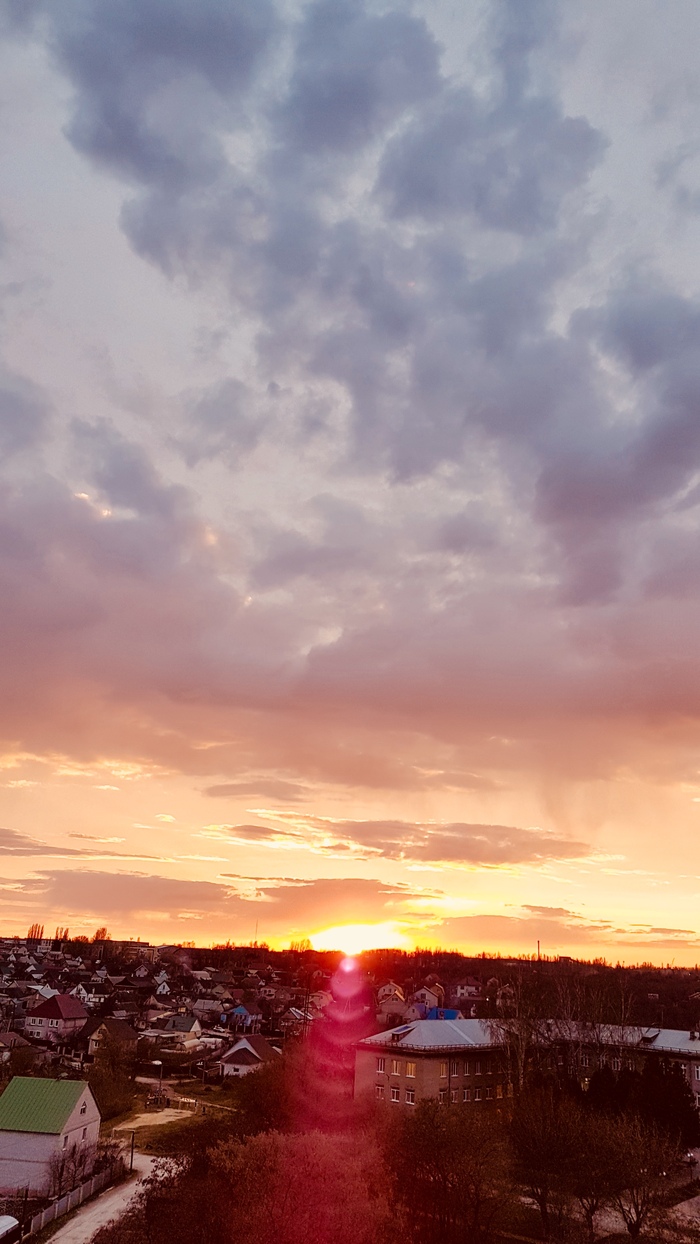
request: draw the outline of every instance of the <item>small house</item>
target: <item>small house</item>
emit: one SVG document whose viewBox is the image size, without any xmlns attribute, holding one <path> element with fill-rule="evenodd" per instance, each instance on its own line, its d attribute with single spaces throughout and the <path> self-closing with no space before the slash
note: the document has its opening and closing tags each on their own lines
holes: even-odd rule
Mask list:
<svg viewBox="0 0 700 1244">
<path fill-rule="evenodd" d="M 100 1113 L 88 1084 L 84 1081 L 60 1080 L 15 1076 L 0 1097 L 0 1193 L 14 1192 L 19 1188 L 27 1188 L 30 1193 L 42 1196 L 61 1191 L 70 1183 L 75 1183 L 83 1175 L 88 1178 L 94 1164 L 100 1125 Z"/>
<path fill-rule="evenodd" d="M 218 1063 L 219 1072 L 223 1077 L 238 1076 L 243 1076 L 260 1069 L 267 1063 L 272 1062 L 280 1056 L 279 1051 L 260 1035 L 247 1035 L 239 1038 L 236 1042 L 222 1057 Z"/>
</svg>

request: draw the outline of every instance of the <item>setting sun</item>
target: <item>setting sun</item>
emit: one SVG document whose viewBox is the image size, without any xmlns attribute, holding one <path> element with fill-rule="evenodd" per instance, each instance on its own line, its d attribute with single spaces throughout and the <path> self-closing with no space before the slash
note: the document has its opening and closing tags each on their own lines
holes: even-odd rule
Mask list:
<svg viewBox="0 0 700 1244">
<path fill-rule="evenodd" d="M 312 934 L 310 939 L 315 950 L 341 950 L 348 954 L 357 954 L 365 951 L 389 946 L 404 949 L 411 949 L 410 941 L 397 925 L 391 922 L 375 924 L 353 924 L 332 927 Z"/>
</svg>

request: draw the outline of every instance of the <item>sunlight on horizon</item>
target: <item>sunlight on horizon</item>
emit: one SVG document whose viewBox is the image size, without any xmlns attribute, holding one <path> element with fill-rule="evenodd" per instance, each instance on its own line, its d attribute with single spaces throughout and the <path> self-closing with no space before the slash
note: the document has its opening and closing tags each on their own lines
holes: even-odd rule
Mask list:
<svg viewBox="0 0 700 1244">
<path fill-rule="evenodd" d="M 342 926 L 336 926 L 311 934 L 310 939 L 315 950 L 341 950 L 347 955 L 357 954 L 367 950 L 382 948 L 392 948 L 409 950 L 413 948 L 410 940 L 394 922 L 384 922 L 376 924 L 350 924 Z"/>
</svg>

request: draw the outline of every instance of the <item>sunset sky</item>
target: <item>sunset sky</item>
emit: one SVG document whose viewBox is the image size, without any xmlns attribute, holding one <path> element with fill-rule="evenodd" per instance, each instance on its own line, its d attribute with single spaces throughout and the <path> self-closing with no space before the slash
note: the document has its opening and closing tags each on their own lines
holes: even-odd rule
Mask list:
<svg viewBox="0 0 700 1244">
<path fill-rule="evenodd" d="M 160 941 L 265 940 L 275 947 L 307 934 L 320 945 L 442 945 L 470 951 L 542 952 L 678 963 L 700 962 L 700 97 L 698 0 L 150 0 L 6 0 L 0 15 L 0 934 L 25 933 L 31 921 Z"/>
</svg>

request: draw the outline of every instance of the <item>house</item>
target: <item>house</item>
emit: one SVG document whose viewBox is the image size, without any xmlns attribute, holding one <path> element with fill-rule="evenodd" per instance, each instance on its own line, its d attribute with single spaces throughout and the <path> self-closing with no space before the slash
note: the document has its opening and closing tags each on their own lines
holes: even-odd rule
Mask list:
<svg viewBox="0 0 700 1244">
<path fill-rule="evenodd" d="M 481 986 L 479 981 L 471 975 L 456 982 L 452 990 L 453 998 L 460 999 L 468 998 L 473 999 L 480 998 L 481 994 Z"/>
<path fill-rule="evenodd" d="M 444 991 L 431 988 L 427 986 L 423 986 L 412 994 L 409 1001 L 412 1005 L 421 1004 L 428 1009 L 435 1007 L 441 1006 L 443 1002 Z"/>
<path fill-rule="evenodd" d="M 63 1044 L 76 1035 L 85 1024 L 88 1018 L 87 1011 L 78 998 L 65 994 L 57 994 L 36 1007 L 27 1015 L 25 1023 L 25 1033 L 30 1038 L 46 1041 L 52 1044 Z"/>
<path fill-rule="evenodd" d="M 71 1175 L 89 1174 L 94 1163 L 99 1133 L 100 1114 L 89 1086 L 84 1081 L 58 1080 L 28 1077 L 14 1077 L 0 1098 L 0 1192 L 13 1192 L 20 1188 L 27 1188 L 30 1195 L 48 1195 L 60 1189 L 61 1175 L 68 1181 L 67 1166 L 72 1165 Z"/>
<path fill-rule="evenodd" d="M 125 1021 L 112 1017 L 102 1019 L 96 1018 L 89 1020 L 78 1036 L 78 1044 L 85 1047 L 85 1052 L 92 1058 L 111 1043 L 118 1048 L 120 1053 L 126 1058 L 135 1058 L 137 1049 L 138 1035 Z"/>
<path fill-rule="evenodd" d="M 267 1063 L 275 1061 L 279 1056 L 279 1051 L 268 1042 L 264 1037 L 257 1035 L 248 1035 L 239 1038 L 236 1042 L 222 1057 L 218 1063 L 219 1072 L 223 1077 L 236 1076 L 243 1076 L 260 1069 Z"/>
<path fill-rule="evenodd" d="M 391 980 L 379 986 L 377 990 L 377 1001 L 380 1005 L 389 999 L 396 998 L 403 1004 L 405 1001 L 405 996 L 402 988 Z"/>
<path fill-rule="evenodd" d="M 168 1044 L 182 1051 L 199 1048 L 202 1031 L 202 1025 L 197 1017 L 184 1015 L 170 1015 L 162 1017 L 155 1021 L 151 1033 L 155 1030 L 161 1039 L 165 1038 Z"/>
</svg>

